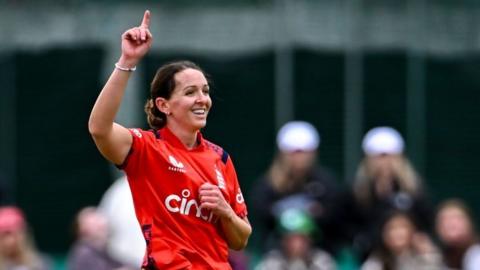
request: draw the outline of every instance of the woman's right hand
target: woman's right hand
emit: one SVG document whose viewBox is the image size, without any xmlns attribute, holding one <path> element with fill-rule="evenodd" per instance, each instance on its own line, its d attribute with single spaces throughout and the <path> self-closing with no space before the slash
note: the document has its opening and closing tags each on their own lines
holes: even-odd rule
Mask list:
<svg viewBox="0 0 480 270">
<path fill-rule="evenodd" d="M 126 31 L 122 35 L 122 45 L 121 43 L 122 54 L 118 62 L 120 66 L 127 68 L 131 68 L 135 67 L 142 57 L 147 53 L 151 46 L 153 39 L 153 37 L 149 30 L 150 22 L 150 11 L 146 10 L 141 24 L 140 26 L 132 28 Z"/>
</svg>

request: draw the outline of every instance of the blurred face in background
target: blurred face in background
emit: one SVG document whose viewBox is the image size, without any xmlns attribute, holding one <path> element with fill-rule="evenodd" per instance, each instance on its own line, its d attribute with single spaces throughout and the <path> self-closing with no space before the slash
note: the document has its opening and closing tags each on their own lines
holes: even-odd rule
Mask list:
<svg viewBox="0 0 480 270">
<path fill-rule="evenodd" d="M 12 206 L 5 207 L 0 207 L 0 251 L 3 256 L 14 260 L 18 258 L 27 242 L 27 238 L 26 225 L 23 213 L 20 209 Z"/>
<path fill-rule="evenodd" d="M 289 259 L 303 259 L 307 257 L 310 250 L 310 240 L 309 236 L 301 233 L 289 233 L 284 236 L 282 242 L 285 253 Z"/>
<path fill-rule="evenodd" d="M 437 215 L 436 222 L 436 230 L 439 237 L 441 241 L 449 245 L 460 245 L 471 242 L 474 236 L 473 230 L 473 226 L 468 215 L 463 210 L 458 207 L 452 206 L 447 206 L 439 211 Z"/>
<path fill-rule="evenodd" d="M 382 236 L 384 244 L 387 248 L 389 250 L 395 254 L 401 254 L 406 251 L 410 249 L 412 242 L 413 237 L 415 230 L 414 226 L 408 217 L 404 215 L 399 214 L 394 216 L 387 221 L 383 228 Z"/>
<path fill-rule="evenodd" d="M 3 256 L 9 258 L 13 258 L 18 254 L 19 254 L 23 245 L 23 244 L 26 240 L 26 235 L 24 231 L 24 230 L 19 229 L 17 230 L 13 230 L 1 231 L 0 234 L 0 251 Z"/>
<path fill-rule="evenodd" d="M 78 221 L 79 237 L 93 244 L 98 247 L 103 248 L 107 243 L 109 233 L 108 228 L 108 223 L 106 217 L 105 217 L 93 208 L 88 208 L 81 211 L 78 217 Z"/>
<path fill-rule="evenodd" d="M 295 177 L 299 177 L 303 176 L 309 172 L 315 163 L 317 151 L 292 151 L 290 152 L 282 152 L 282 156 L 283 164 L 289 169 L 289 173 Z"/>
<path fill-rule="evenodd" d="M 369 156 L 367 161 L 370 174 L 373 178 L 374 182 L 374 187 L 376 194 L 382 197 L 386 196 L 393 191 L 396 177 L 395 172 L 395 167 L 398 162 L 399 156 L 390 154 L 380 154 L 382 155 Z"/>
</svg>

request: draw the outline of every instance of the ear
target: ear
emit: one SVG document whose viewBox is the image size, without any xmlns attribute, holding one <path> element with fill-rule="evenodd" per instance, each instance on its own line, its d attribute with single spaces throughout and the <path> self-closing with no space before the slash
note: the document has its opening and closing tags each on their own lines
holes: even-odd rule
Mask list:
<svg viewBox="0 0 480 270">
<path fill-rule="evenodd" d="M 157 97 L 155 100 L 155 105 L 159 111 L 167 115 L 171 114 L 170 110 L 170 106 L 167 99 L 166 99 L 162 97 Z"/>
</svg>

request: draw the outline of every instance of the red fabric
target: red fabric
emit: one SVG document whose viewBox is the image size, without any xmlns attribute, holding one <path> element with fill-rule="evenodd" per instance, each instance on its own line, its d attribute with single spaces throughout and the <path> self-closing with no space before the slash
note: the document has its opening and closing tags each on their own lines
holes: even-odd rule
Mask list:
<svg viewBox="0 0 480 270">
<path fill-rule="evenodd" d="M 153 131 L 146 131 L 138 129 L 130 129 L 133 139 L 131 151 L 122 167 L 125 171 L 131 188 L 137 218 L 143 229 L 147 244 L 147 253 L 143 267 L 147 269 L 232 269 L 227 261 L 228 251 L 227 243 L 222 233 L 221 227 L 215 216 L 207 210 L 199 208 L 198 190 L 202 184 L 208 182 L 219 186 L 225 198 L 237 215 L 244 217 L 247 213 L 233 164 L 230 158 L 226 159 L 221 148 L 203 139 L 200 132 L 198 136 L 199 146 L 191 150 L 186 149 L 179 139 L 165 127 L 157 133 L 158 139 Z"/>
</svg>

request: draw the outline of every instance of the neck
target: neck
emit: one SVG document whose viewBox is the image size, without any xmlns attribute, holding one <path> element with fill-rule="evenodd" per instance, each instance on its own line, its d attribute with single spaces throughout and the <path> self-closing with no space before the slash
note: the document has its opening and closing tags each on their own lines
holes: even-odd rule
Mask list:
<svg viewBox="0 0 480 270">
<path fill-rule="evenodd" d="M 180 139 L 180 140 L 188 150 L 194 148 L 197 144 L 197 136 L 198 130 L 196 131 L 192 131 L 180 128 L 179 127 L 172 124 L 168 125 L 167 123 L 167 126 L 170 130 L 176 137 Z"/>
</svg>

